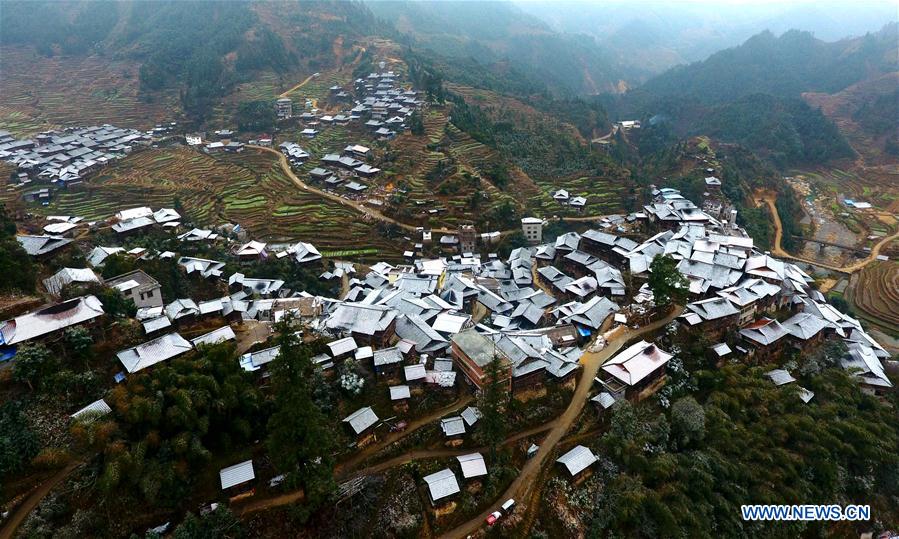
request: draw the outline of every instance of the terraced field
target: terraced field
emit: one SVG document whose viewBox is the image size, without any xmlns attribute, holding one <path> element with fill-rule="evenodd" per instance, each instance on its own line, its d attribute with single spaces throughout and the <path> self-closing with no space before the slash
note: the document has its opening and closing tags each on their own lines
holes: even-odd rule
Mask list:
<svg viewBox="0 0 899 539">
<path fill-rule="evenodd" d="M 885 261 L 870 264 L 862 270 L 853 275 L 845 292 L 847 301 L 854 307 L 856 312 L 861 316 L 895 335 L 899 326 L 899 262 L 893 261 Z"/>
<path fill-rule="evenodd" d="M 55 201 L 47 207 L 32 210 L 48 214 L 80 215 L 92 220 L 106 218 L 123 208 L 144 205 L 154 207 L 172 207 L 177 199 L 190 220 L 196 225 L 209 226 L 227 222 L 238 223 L 250 231 L 254 238 L 270 241 L 310 241 L 323 250 L 338 251 L 357 249 L 362 245 L 379 251 L 379 256 L 395 259 L 401 252 L 398 245 L 381 237 L 373 223 L 364 221 L 351 209 L 299 189 L 285 176 L 276 159 L 266 153 L 250 150 L 237 154 L 208 155 L 183 147 L 149 150 L 128 157 L 108 168 L 85 184 L 59 193 Z"/>
<path fill-rule="evenodd" d="M 163 121 L 177 120 L 173 115 L 178 94 L 154 95 L 153 100 L 142 99 L 138 91 L 138 67 L 136 63 L 100 57 L 44 57 L 27 48 L 4 46 L 0 52 L 3 59 L 3 75 L 0 79 L 0 128 L 25 136 L 54 127 L 108 123 L 124 127 L 147 129 Z"/>
</svg>

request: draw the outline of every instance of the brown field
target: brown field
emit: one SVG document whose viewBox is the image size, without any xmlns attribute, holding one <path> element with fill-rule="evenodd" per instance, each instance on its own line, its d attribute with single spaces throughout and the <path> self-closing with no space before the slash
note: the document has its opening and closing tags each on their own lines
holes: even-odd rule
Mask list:
<svg viewBox="0 0 899 539">
<path fill-rule="evenodd" d="M 105 169 L 81 186 L 58 192 L 54 201 L 47 207 L 32 207 L 31 211 L 52 214 L 80 215 L 88 219 L 104 219 L 123 208 L 146 205 L 156 208 L 174 206 L 176 198 L 181 203 L 188 219 L 198 226 L 210 226 L 228 222 L 241 224 L 255 238 L 267 241 L 310 241 L 323 251 L 343 251 L 362 247 L 378 249 L 387 255 L 396 254 L 399 246 L 381 237 L 373 223 L 363 221 L 356 211 L 299 189 L 284 174 L 278 162 L 271 154 L 249 149 L 239 154 L 209 155 L 183 147 L 173 147 L 136 153 Z"/>
<path fill-rule="evenodd" d="M 98 56 L 80 57 L 42 57 L 29 48 L 3 46 L 0 50 L 3 74 L 0 78 L 0 127 L 21 136 L 27 136 L 43 130 L 64 126 L 98 124 L 108 123 L 123 127 L 147 129 L 160 122 L 175 120 L 177 93 L 153 95 L 152 102 L 139 96 L 138 63 Z"/>
<path fill-rule="evenodd" d="M 846 298 L 861 317 L 893 333 L 899 328 L 899 262 L 893 261 L 872 263 L 851 277 L 850 283 L 846 291 Z"/>
</svg>

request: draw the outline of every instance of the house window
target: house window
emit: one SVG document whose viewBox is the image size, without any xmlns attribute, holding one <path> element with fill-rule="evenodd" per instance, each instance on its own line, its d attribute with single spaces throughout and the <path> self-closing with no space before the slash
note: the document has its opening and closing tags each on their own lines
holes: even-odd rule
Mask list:
<svg viewBox="0 0 899 539">
<path fill-rule="evenodd" d="M 151 290 L 147 292 L 146 293 L 146 297 L 149 298 L 153 297 L 155 291 Z"/>
</svg>

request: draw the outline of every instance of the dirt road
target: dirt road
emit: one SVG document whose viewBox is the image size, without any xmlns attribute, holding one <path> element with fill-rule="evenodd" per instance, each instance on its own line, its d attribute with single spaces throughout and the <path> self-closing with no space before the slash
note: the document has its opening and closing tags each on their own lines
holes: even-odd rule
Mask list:
<svg viewBox="0 0 899 539">
<path fill-rule="evenodd" d="M 562 414 L 541 444 L 537 454 L 527 461 L 519 475 L 495 503 L 500 503 L 510 498 L 522 500 L 527 498 L 529 493 L 536 483 L 535 479 L 543 467 L 545 461 L 553 452 L 555 447 L 570 428 L 583 409 L 597 373 L 602 364 L 620 350 L 625 343 L 639 336 L 656 330 L 667 324 L 682 312 L 683 308 L 678 308 L 665 318 L 639 329 L 624 331 L 614 338 L 599 352 L 586 352 L 581 358 L 582 372 L 568 408 Z M 482 527 L 486 519 L 493 511 L 497 510 L 497 506 L 491 506 L 481 514 L 441 536 L 445 538 L 463 538 L 473 533 Z M 534 508 L 521 508 L 526 511 Z"/>
<path fill-rule="evenodd" d="M 292 169 L 285 155 L 273 148 L 251 145 L 247 145 L 247 147 L 277 155 L 283 171 L 299 188 L 353 209 L 367 216 L 372 219 L 395 225 L 409 232 L 415 232 L 419 225 L 412 225 L 398 221 L 364 205 L 363 203 L 345 198 L 336 194 L 324 191 L 308 184 L 299 178 Z M 599 216 L 588 216 L 566 217 L 562 220 L 571 221 L 596 221 L 608 216 L 601 215 Z M 436 228 L 431 231 L 440 234 L 456 234 L 459 230 Z M 516 228 L 500 232 L 507 235 L 520 229 Z"/>
<path fill-rule="evenodd" d="M 81 461 L 73 461 L 54 475 L 45 481 L 18 506 L 14 510 L 3 526 L 0 530 L 0 539 L 12 539 L 18 528 L 27 517 L 38 505 L 46 495 L 50 493 L 52 489 L 64 480 L 79 466 L 84 463 Z"/>
<path fill-rule="evenodd" d="M 374 219 L 395 225 L 407 231 L 416 232 L 417 225 L 411 225 L 398 221 L 364 205 L 358 201 L 350 200 L 335 194 L 324 191 L 309 185 L 300 179 L 291 168 L 286 156 L 275 149 L 261 146 L 247 145 L 247 147 L 271 153 L 277 156 L 283 171 L 298 187 L 322 197 L 351 208 Z M 453 234 L 458 231 L 446 229 L 432 229 L 432 231 L 441 234 Z"/>
<path fill-rule="evenodd" d="M 292 93 L 302 87 L 314 78 L 315 74 L 309 76 L 301 82 L 282 93 L 277 97 L 282 98 L 288 97 Z"/>
<path fill-rule="evenodd" d="M 368 458 L 407 436 L 422 427 L 438 420 L 449 414 L 469 405 L 474 399 L 473 395 L 468 394 L 461 397 L 449 405 L 410 422 L 403 432 L 389 433 L 376 443 L 369 446 L 356 453 L 353 457 L 337 465 L 335 469 L 335 476 L 340 477 L 345 476 Z"/>
<path fill-rule="evenodd" d="M 893 235 L 884 237 L 873 246 L 868 257 L 862 260 L 846 266 L 839 267 L 792 255 L 783 250 L 781 243 L 782 241 L 782 225 L 774 199 L 769 193 L 765 195 L 758 195 L 755 200 L 757 204 L 766 203 L 773 218 L 775 229 L 775 239 L 771 251 L 772 255 L 776 257 L 785 258 L 807 263 L 815 266 L 838 272 L 850 274 L 860 270 L 869 264 L 875 261 L 881 250 L 887 246 L 891 241 L 899 240 L 899 232 L 894 233 Z"/>
</svg>

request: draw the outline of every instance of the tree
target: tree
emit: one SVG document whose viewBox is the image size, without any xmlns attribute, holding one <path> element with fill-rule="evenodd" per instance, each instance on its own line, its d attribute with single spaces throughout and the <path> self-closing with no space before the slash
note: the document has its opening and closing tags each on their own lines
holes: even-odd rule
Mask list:
<svg viewBox="0 0 899 539">
<path fill-rule="evenodd" d="M 15 357 L 13 368 L 13 377 L 16 381 L 26 383 L 32 391 L 37 387 L 42 388 L 48 384 L 48 378 L 54 374 L 58 369 L 59 362 L 56 358 L 47 348 L 40 344 L 22 346 Z"/>
<path fill-rule="evenodd" d="M 478 409 L 481 415 L 480 426 L 481 435 L 490 448 L 491 460 L 495 461 L 497 447 L 505 440 L 507 429 L 508 418 L 505 412 L 509 398 L 508 381 L 508 370 L 503 364 L 500 356 L 495 355 L 493 359 L 486 367 L 485 372 L 487 384 L 481 391 L 478 401 Z"/>
<path fill-rule="evenodd" d="M 30 459 L 37 454 L 39 447 L 37 438 L 30 428 L 19 401 L 12 401 L 0 405 L 0 477 L 5 478 L 21 470 Z"/>
<path fill-rule="evenodd" d="M 689 283 L 677 268 L 677 262 L 669 255 L 662 255 L 654 258 L 650 266 L 650 272 L 648 284 L 653 293 L 656 305 L 665 307 L 673 303 L 682 304 L 686 300 L 689 290 Z"/>
<path fill-rule="evenodd" d="M 81 446 L 103 455 L 102 470 L 98 483 L 99 493 L 108 498 L 124 498 L 161 506 L 174 505 L 185 498 L 198 472 L 216 452 L 244 445 L 258 436 L 258 418 L 262 398 L 250 375 L 240 368 L 232 345 L 223 343 L 213 346 L 204 346 L 195 351 L 130 375 L 125 383 L 117 385 L 105 397 L 114 412 L 89 424 L 77 422 L 72 426 L 72 435 Z"/>
<path fill-rule="evenodd" d="M 64 337 L 67 348 L 73 352 L 74 357 L 84 360 L 90 351 L 93 344 L 93 339 L 89 331 L 84 326 L 75 326 L 66 329 L 64 332 Z"/>
<path fill-rule="evenodd" d="M 30 257 L 15 238 L 16 230 L 15 222 L 7 215 L 5 205 L 0 205 L 0 275 L 4 275 L 0 282 L 0 293 L 5 292 L 18 291 L 28 293 L 34 291 L 36 280 L 36 272 L 35 267 Z"/>
<path fill-rule="evenodd" d="M 265 444 L 276 468 L 287 474 L 285 484 L 303 489 L 309 512 L 314 511 L 328 501 L 336 486 L 333 476 L 335 441 L 331 425 L 316 403 L 311 382 L 314 378 L 314 367 L 312 361 L 313 349 L 311 345 L 299 342 L 290 325 L 290 320 L 286 320 L 278 325 L 280 353 L 270 365 L 274 410 L 268 422 L 268 437 Z M 308 516 L 308 512 L 303 512 L 302 517 Z"/>
<path fill-rule="evenodd" d="M 701 405 L 691 396 L 687 396 L 676 401 L 671 408 L 671 421 L 674 437 L 678 444 L 678 447 L 688 447 L 693 442 L 701 441 L 705 435 L 705 412 Z"/>
<path fill-rule="evenodd" d="M 425 127 L 420 112 L 416 110 L 411 116 L 410 121 L 410 129 L 413 135 L 423 135 L 425 132 Z"/>
<path fill-rule="evenodd" d="M 240 131 L 253 132 L 269 132 L 274 128 L 276 120 L 276 111 L 273 103 L 269 101 L 258 100 L 256 101 L 248 101 L 239 103 L 235 116 L 235 120 Z"/>
</svg>

